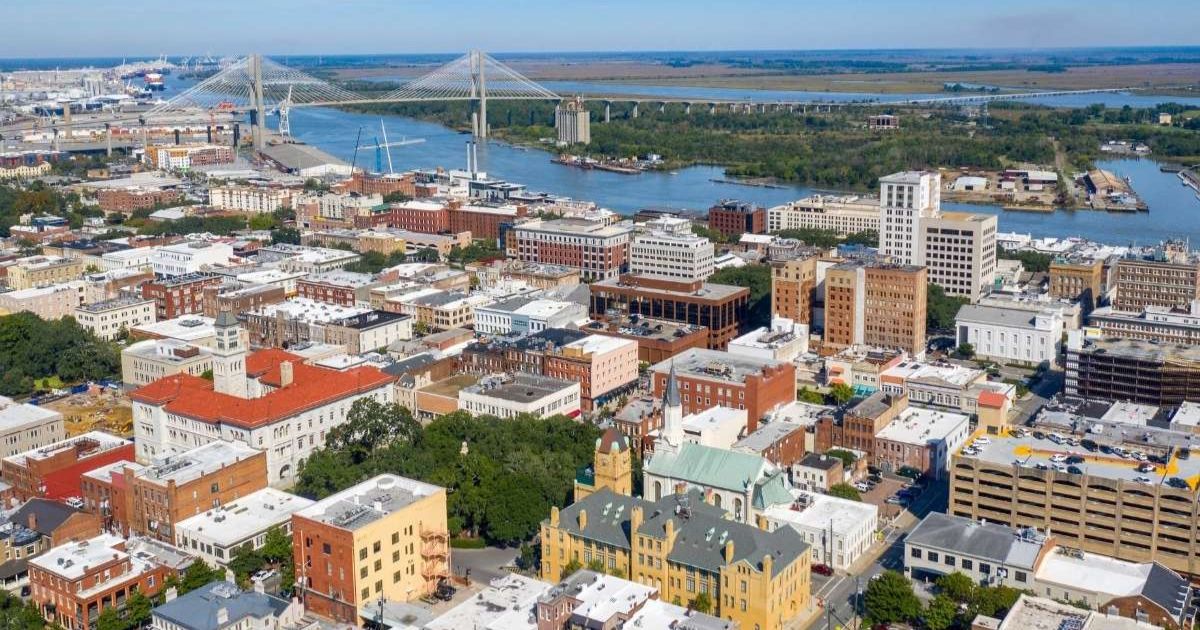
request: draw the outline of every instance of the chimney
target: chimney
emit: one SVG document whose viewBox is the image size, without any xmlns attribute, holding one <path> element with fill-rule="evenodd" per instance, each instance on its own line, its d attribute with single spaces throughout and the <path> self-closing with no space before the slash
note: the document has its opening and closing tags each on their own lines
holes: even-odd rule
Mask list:
<svg viewBox="0 0 1200 630">
<path fill-rule="evenodd" d="M 726 564 L 731 564 L 733 561 L 735 550 L 735 546 L 733 540 L 727 540 L 725 545 L 724 552 L 724 558 Z"/>
<path fill-rule="evenodd" d="M 769 580 L 773 574 L 773 557 L 769 554 L 763 556 L 762 563 L 762 571 L 764 576 Z"/>
<path fill-rule="evenodd" d="M 164 598 L 164 602 L 169 602 L 174 600 L 178 596 L 178 592 L 177 588 L 172 586 L 165 591 Z"/>
<path fill-rule="evenodd" d="M 291 385 L 293 381 L 293 363 L 290 361 L 284 361 L 280 363 L 280 387 L 282 388 Z"/>
<path fill-rule="evenodd" d="M 630 531 L 636 533 L 640 528 L 644 520 L 643 508 L 635 505 L 630 509 Z"/>
<path fill-rule="evenodd" d="M 228 611 L 226 607 L 222 607 L 217 610 L 216 615 L 216 621 L 219 626 L 223 626 L 228 623 L 229 619 Z"/>
<path fill-rule="evenodd" d="M 559 509 L 557 506 L 552 506 L 551 511 L 550 518 L 550 522 L 552 527 L 558 527 L 560 522 Z"/>
<path fill-rule="evenodd" d="M 581 531 L 582 530 L 586 529 L 587 523 L 587 514 L 586 509 L 581 509 L 578 516 L 578 525 Z"/>
<path fill-rule="evenodd" d="M 253 580 L 253 592 L 260 594 L 265 594 L 265 587 L 263 579 L 259 578 Z"/>
</svg>

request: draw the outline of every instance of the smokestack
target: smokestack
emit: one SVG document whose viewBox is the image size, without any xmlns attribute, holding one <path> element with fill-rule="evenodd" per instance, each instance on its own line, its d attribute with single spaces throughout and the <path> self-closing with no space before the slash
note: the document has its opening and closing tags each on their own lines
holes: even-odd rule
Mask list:
<svg viewBox="0 0 1200 630">
<path fill-rule="evenodd" d="M 235 122 L 233 128 L 233 141 L 232 143 L 235 150 L 236 150 L 239 144 L 240 140 L 240 124 Z"/>
<path fill-rule="evenodd" d="M 213 135 L 213 130 L 211 125 L 206 126 L 206 138 L 208 143 L 212 143 Z"/>
<path fill-rule="evenodd" d="M 176 145 L 180 145 L 181 143 L 181 134 L 179 129 L 175 129 L 174 132 L 174 140 Z"/>
<path fill-rule="evenodd" d="M 294 375 L 293 368 L 293 363 L 290 361 L 283 361 L 280 365 L 280 387 L 286 387 L 292 384 Z"/>
</svg>

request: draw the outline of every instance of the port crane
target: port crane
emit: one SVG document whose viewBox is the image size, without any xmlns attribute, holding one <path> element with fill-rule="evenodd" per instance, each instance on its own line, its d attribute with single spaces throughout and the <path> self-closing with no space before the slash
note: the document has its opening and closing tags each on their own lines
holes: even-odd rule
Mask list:
<svg viewBox="0 0 1200 630">
<path fill-rule="evenodd" d="M 376 153 L 376 172 L 383 173 L 383 158 L 386 153 L 387 169 L 387 173 L 394 173 L 394 170 L 390 148 L 394 146 L 406 146 L 425 142 L 425 138 L 419 138 L 409 139 L 403 136 L 400 140 L 389 142 L 385 124 L 382 118 L 380 120 L 380 127 L 382 138 L 382 143 L 377 136 L 374 145 L 366 146 L 360 148 L 369 150 L 373 149 Z M 356 160 L 359 147 L 356 140 L 355 159 Z M 361 127 L 358 134 L 361 139 Z"/>
</svg>

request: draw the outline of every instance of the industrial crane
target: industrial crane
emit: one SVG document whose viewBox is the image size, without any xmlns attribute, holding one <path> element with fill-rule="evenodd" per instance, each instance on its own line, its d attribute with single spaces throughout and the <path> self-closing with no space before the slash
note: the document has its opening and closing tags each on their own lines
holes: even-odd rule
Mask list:
<svg viewBox="0 0 1200 630">
<path fill-rule="evenodd" d="M 360 147 L 364 149 L 374 149 L 376 152 L 376 171 L 382 173 L 383 171 L 383 156 L 386 151 L 388 173 L 393 173 L 394 170 L 390 148 L 394 146 L 404 146 L 426 142 L 424 138 L 419 138 L 409 139 L 403 136 L 399 141 L 389 142 L 385 125 L 381 117 L 380 124 L 383 141 L 381 143 L 377 136 L 375 145 Z M 355 158 L 355 162 L 359 147 L 356 141 Z"/>
</svg>

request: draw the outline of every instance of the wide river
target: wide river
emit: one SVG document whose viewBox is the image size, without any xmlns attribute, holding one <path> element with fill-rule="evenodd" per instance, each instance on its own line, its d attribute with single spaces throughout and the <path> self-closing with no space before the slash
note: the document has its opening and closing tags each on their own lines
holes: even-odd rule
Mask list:
<svg viewBox="0 0 1200 630">
<path fill-rule="evenodd" d="M 711 181 L 723 178 L 723 168 L 703 166 L 682 169 L 675 173 L 657 172 L 629 175 L 577 169 L 551 163 L 549 153 L 493 141 L 479 147 L 480 166 L 491 176 L 525 184 L 530 189 L 588 201 L 627 214 L 643 208 L 668 208 L 701 210 L 724 198 L 736 198 L 769 207 L 813 193 L 804 186 L 765 188 Z M 1051 213 L 1004 211 L 999 206 L 945 203 L 946 208 L 1000 214 L 1000 231 L 1029 233 L 1035 236 L 1082 237 L 1112 244 L 1146 244 L 1169 238 L 1187 238 L 1200 243 L 1200 199 L 1173 174 L 1161 172 L 1153 160 L 1124 159 L 1101 162 L 1100 166 L 1130 178 L 1135 189 L 1149 205 L 1149 212 L 1125 213 L 1062 210 Z M 396 116 L 384 116 L 388 137 L 393 142 L 403 137 L 424 142 L 391 148 L 394 170 L 437 167 L 464 168 L 467 137 L 437 124 Z M 348 161 L 354 158 L 356 138 L 361 128 L 363 146 L 374 145 L 379 134 L 381 117 L 326 109 L 297 109 L 292 112 L 292 127 L 295 137 Z M 1092 94 L 1081 105 L 1099 101 L 1116 108 L 1128 103 L 1123 100 L 1147 98 L 1136 95 Z M 359 150 L 357 164 L 375 170 L 375 150 Z M 166 96 L 182 86 L 176 80 Z M 1151 97 L 1152 102 L 1164 101 L 1167 97 Z"/>
</svg>

